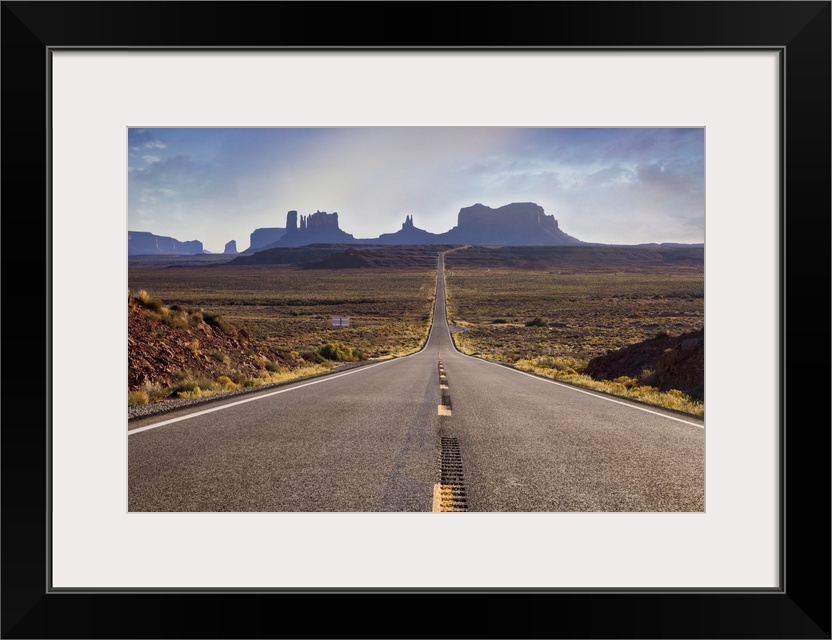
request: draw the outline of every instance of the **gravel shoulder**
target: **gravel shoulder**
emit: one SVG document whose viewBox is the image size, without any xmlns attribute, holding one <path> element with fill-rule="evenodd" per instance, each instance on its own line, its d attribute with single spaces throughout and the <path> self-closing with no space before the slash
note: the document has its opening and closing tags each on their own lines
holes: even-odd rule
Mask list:
<svg viewBox="0 0 832 640">
<path fill-rule="evenodd" d="M 347 370 L 371 364 L 377 363 L 377 360 L 368 360 L 360 362 L 336 364 L 330 371 L 312 375 L 300 377 L 290 380 L 227 392 L 196 399 L 176 399 L 144 405 L 136 405 L 128 406 L 128 423 L 134 420 L 155 415 L 160 415 L 192 406 L 205 405 L 220 401 L 224 401 L 237 396 L 243 396 L 261 392 L 270 389 L 283 387 L 300 382 L 327 376 Z"/>
</svg>

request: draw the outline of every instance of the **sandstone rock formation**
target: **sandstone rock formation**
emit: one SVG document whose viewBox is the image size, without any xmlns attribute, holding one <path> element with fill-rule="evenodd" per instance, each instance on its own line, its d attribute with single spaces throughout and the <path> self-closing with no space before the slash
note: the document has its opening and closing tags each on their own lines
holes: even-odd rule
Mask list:
<svg viewBox="0 0 832 640">
<path fill-rule="evenodd" d="M 407 215 L 403 224 L 400 230 L 393 233 L 383 234 L 375 239 L 364 240 L 361 242 L 377 244 L 412 244 L 416 245 L 427 244 L 445 244 L 440 240 L 440 236 L 415 227 L 412 215 Z"/>
<path fill-rule="evenodd" d="M 299 215 L 295 209 L 287 213 L 285 233 L 276 239 L 267 233 L 283 231 L 279 229 L 257 229 L 253 235 L 249 252 L 282 247 L 293 247 L 325 243 L 358 244 L 447 244 L 533 246 L 562 246 L 587 244 L 561 231 L 553 215 L 547 215 L 539 205 L 529 202 L 509 204 L 495 209 L 479 203 L 459 210 L 457 227 L 438 235 L 414 226 L 413 216 L 407 215 L 401 229 L 393 233 L 383 234 L 376 238 L 358 239 L 340 229 L 338 214 L 319 211 L 306 215 Z"/>
<path fill-rule="evenodd" d="M 285 235 L 286 228 L 259 228 L 250 234 L 250 245 L 246 252 L 247 253 L 264 249 L 278 241 Z"/>
<path fill-rule="evenodd" d="M 460 209 L 457 226 L 440 236 L 445 243 L 453 243 L 479 245 L 582 245 L 581 241 L 568 235 L 559 229 L 557 221 L 553 215 L 547 215 L 539 205 L 530 202 L 509 204 L 495 209 L 478 203 L 472 206 Z"/>
<path fill-rule="evenodd" d="M 307 215 L 301 215 L 299 220 L 297 210 L 288 211 L 285 235 L 272 245 L 276 247 L 287 246 L 300 246 L 319 243 L 357 243 L 356 239 L 339 228 L 337 212 L 329 213 L 320 211 Z"/>
<path fill-rule="evenodd" d="M 224 254 L 229 255 L 236 255 L 239 253 L 237 249 L 236 242 L 234 239 L 225 244 L 224 250 Z"/>
<path fill-rule="evenodd" d="M 202 243 L 197 240 L 183 242 L 170 237 L 158 236 L 148 232 L 128 231 L 128 256 L 139 255 L 193 255 L 205 253 Z"/>
</svg>

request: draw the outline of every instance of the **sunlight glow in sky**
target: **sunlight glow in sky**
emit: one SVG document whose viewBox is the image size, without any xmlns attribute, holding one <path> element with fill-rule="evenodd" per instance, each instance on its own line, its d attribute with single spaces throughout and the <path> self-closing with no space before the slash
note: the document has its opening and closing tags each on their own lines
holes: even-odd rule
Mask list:
<svg viewBox="0 0 832 640">
<path fill-rule="evenodd" d="M 704 128 L 608 128 L 404 127 L 400 128 L 164 128 L 128 129 L 128 229 L 172 237 L 180 241 L 199 240 L 208 252 L 221 253 L 229 240 L 236 240 L 238 251 L 248 248 L 250 235 L 256 228 L 285 226 L 287 210 L 305 214 L 317 211 L 338 212 L 341 229 L 357 238 L 370 238 L 398 230 L 407 215 L 413 215 L 414 226 L 437 234 L 455 227 L 459 209 L 478 203 L 495 208 L 514 202 L 534 202 L 556 218 L 562 231 L 583 241 L 616 244 L 659 242 L 704 243 L 705 205 L 704 182 Z"/>
</svg>

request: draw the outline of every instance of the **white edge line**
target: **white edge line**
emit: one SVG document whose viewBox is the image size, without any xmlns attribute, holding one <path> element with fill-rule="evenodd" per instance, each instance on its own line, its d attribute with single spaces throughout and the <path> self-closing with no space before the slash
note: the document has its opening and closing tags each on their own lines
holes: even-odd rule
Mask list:
<svg viewBox="0 0 832 640">
<path fill-rule="evenodd" d="M 342 373 L 323 377 L 319 379 L 301 384 L 266 393 L 258 394 L 254 396 L 219 406 L 203 410 L 179 417 L 166 420 L 150 425 L 133 429 L 128 431 L 128 435 L 131 435 L 200 416 L 254 401 L 295 390 L 312 385 L 334 380 L 341 377 L 370 369 L 387 363 L 398 361 L 411 356 L 405 356 L 389 360 L 373 364 L 364 366 Z"/>
<path fill-rule="evenodd" d="M 682 419 L 619 400 L 595 393 L 581 388 L 538 376 L 494 362 L 478 358 L 480 360 L 489 364 L 544 382 L 552 384 L 600 399 L 662 417 L 696 427 L 704 429 L 704 425 Z"/>
<path fill-rule="evenodd" d="M 602 395 L 570 385 L 528 373 L 509 366 L 481 358 L 477 358 L 463 353 L 457 349 L 450 331 L 450 325 L 446 322 L 452 349 L 458 354 L 520 374 L 544 382 L 556 385 L 560 387 L 581 393 L 603 400 L 611 402 L 679 422 L 705 430 L 703 425 L 655 411 L 639 406 Z M 443 282 L 444 280 L 444 264 L 443 262 Z M 446 308 L 446 320 L 447 322 L 447 306 Z"/>
</svg>

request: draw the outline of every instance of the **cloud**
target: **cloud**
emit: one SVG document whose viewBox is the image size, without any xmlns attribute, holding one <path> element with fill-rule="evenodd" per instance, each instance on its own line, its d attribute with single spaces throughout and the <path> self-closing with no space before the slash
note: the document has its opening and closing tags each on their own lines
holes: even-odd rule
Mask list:
<svg viewBox="0 0 832 640">
<path fill-rule="evenodd" d="M 129 215 L 161 235 L 197 237 L 211 250 L 219 250 L 233 237 L 243 248 L 254 228 L 284 226 L 287 210 L 309 213 L 317 210 L 338 211 L 342 229 L 362 239 L 396 230 L 409 213 L 418 227 L 441 233 L 455 226 L 458 209 L 479 202 L 495 208 L 513 202 L 536 202 L 558 218 L 563 230 L 581 239 L 600 242 L 656 241 L 704 241 L 704 133 L 702 129 L 608 129 L 480 127 L 381 127 L 377 128 L 163 129 L 129 130 Z"/>
<path fill-rule="evenodd" d="M 704 167 L 701 161 L 678 158 L 666 161 L 646 162 L 630 167 L 613 166 L 586 173 L 583 177 L 577 172 L 567 188 L 553 194 L 552 201 L 560 214 L 561 228 L 582 239 L 604 242 L 627 243 L 674 241 L 685 242 L 702 242 L 704 238 Z"/>
<path fill-rule="evenodd" d="M 140 190 L 138 197 L 140 204 L 148 204 L 157 202 L 163 198 L 177 196 L 178 194 L 175 190 L 167 188 L 151 189 L 153 188 L 148 188 Z"/>
<path fill-rule="evenodd" d="M 212 164 L 196 162 L 184 154 L 178 154 L 169 158 L 159 159 L 154 156 L 145 156 L 148 166 L 141 170 L 130 174 L 130 189 L 136 188 L 140 192 L 144 189 L 151 189 L 186 198 L 190 201 L 197 202 L 205 200 L 221 200 L 236 197 L 236 185 L 234 176 L 220 170 Z"/>
<path fill-rule="evenodd" d="M 616 165 L 586 174 L 583 180 L 582 187 L 594 189 L 604 189 L 611 188 L 615 189 L 621 185 L 630 185 L 634 183 L 637 177 L 637 173 L 629 169 L 621 167 Z"/>
<path fill-rule="evenodd" d="M 145 129 L 128 129 L 128 145 L 132 150 L 137 151 L 148 149 L 163 149 L 167 148 L 167 144 L 159 140 L 151 133 Z"/>
</svg>

